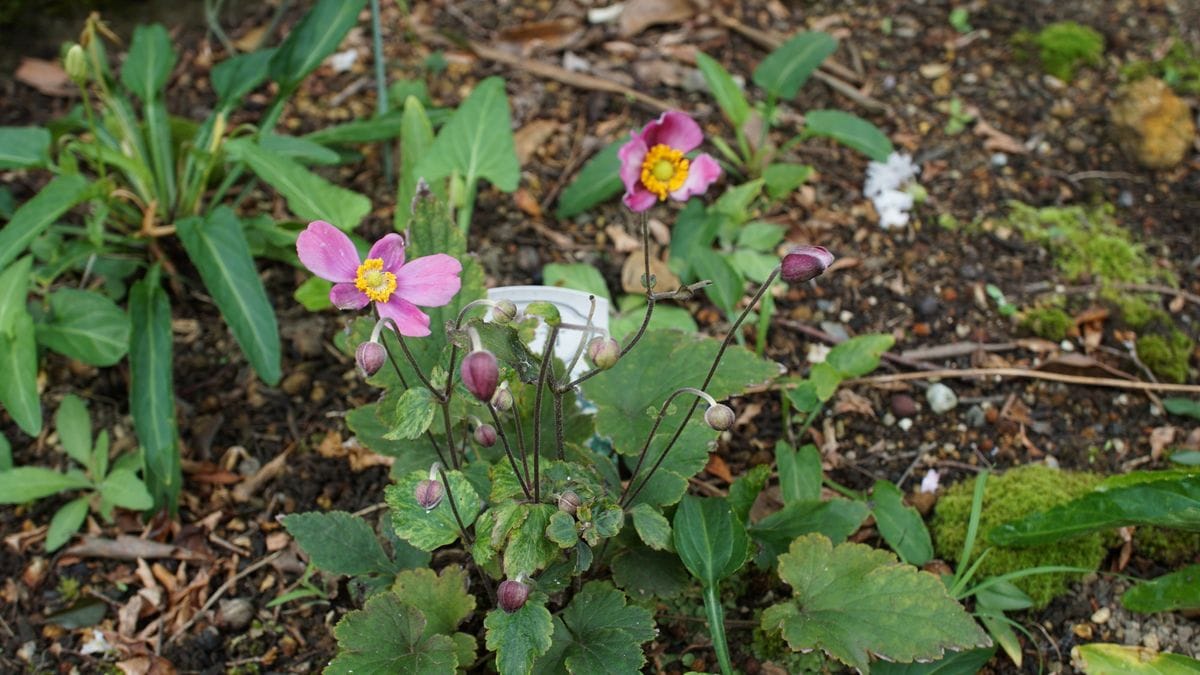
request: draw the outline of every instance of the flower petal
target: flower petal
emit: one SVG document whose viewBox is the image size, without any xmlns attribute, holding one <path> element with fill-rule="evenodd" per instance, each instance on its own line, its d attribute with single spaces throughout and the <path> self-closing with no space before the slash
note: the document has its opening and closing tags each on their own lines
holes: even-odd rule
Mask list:
<svg viewBox="0 0 1200 675">
<path fill-rule="evenodd" d="M 370 301 L 367 295 L 358 289 L 354 283 L 337 283 L 331 289 L 329 297 L 333 305 L 342 310 L 356 310 L 365 307 Z"/>
<path fill-rule="evenodd" d="M 675 200 L 683 201 L 695 195 L 704 193 L 709 186 L 720 177 L 722 171 L 720 166 L 714 158 L 707 154 L 701 154 L 691 161 L 688 171 L 688 175 L 683 185 L 677 190 L 669 194 Z"/>
<path fill-rule="evenodd" d="M 703 133 L 700 127 L 690 116 L 678 111 L 667 111 L 662 114 L 658 120 L 647 123 L 644 132 L 644 141 L 648 148 L 658 144 L 663 144 L 685 153 L 689 152 L 699 146 L 703 139 Z"/>
<path fill-rule="evenodd" d="M 421 311 L 413 304 L 393 294 L 387 303 L 376 303 L 376 309 L 382 318 L 390 319 L 395 322 L 400 334 L 407 337 L 422 337 L 430 335 L 430 317 Z"/>
<path fill-rule="evenodd" d="M 638 132 L 633 132 L 631 140 L 625 144 L 619 149 L 618 154 L 621 163 L 619 174 L 626 190 L 626 195 L 632 192 L 639 186 L 642 165 L 648 152 L 648 147 Z"/>
<path fill-rule="evenodd" d="M 354 245 L 346 234 L 327 222 L 323 221 L 313 221 L 298 237 L 296 246 L 299 258 L 303 265 L 320 278 L 335 282 L 350 282 L 355 280 L 360 260 Z"/>
<path fill-rule="evenodd" d="M 459 275 L 463 269 L 461 263 L 453 257 L 445 254 L 434 254 L 415 259 L 407 263 L 395 272 L 397 285 L 393 298 L 398 297 L 410 303 L 431 307 L 436 307 L 448 304 L 461 288 L 461 281 Z"/>
<path fill-rule="evenodd" d="M 650 208 L 658 201 L 655 194 L 638 185 L 632 191 L 627 191 L 623 198 L 623 203 L 632 211 L 637 212 L 641 212 Z"/>
<path fill-rule="evenodd" d="M 395 273 L 405 262 L 405 242 L 402 236 L 395 233 L 386 235 L 374 243 L 368 254 L 367 258 L 379 258 L 383 260 L 382 270 Z"/>
</svg>

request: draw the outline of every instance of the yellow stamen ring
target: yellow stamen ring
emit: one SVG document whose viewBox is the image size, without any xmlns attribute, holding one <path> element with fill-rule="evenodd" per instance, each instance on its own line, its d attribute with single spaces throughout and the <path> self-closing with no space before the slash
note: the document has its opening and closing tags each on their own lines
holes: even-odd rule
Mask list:
<svg viewBox="0 0 1200 675">
<path fill-rule="evenodd" d="M 394 274 L 383 270 L 383 260 L 379 258 L 368 258 L 357 269 L 355 284 L 356 288 L 363 293 L 373 302 L 386 303 L 398 285 Z"/>
<path fill-rule="evenodd" d="M 681 188 L 687 179 L 689 167 L 689 162 L 684 156 L 682 152 L 664 144 L 657 144 L 648 151 L 642 164 L 640 177 L 643 185 L 650 192 L 657 195 L 660 201 L 666 200 L 668 194 Z"/>
</svg>

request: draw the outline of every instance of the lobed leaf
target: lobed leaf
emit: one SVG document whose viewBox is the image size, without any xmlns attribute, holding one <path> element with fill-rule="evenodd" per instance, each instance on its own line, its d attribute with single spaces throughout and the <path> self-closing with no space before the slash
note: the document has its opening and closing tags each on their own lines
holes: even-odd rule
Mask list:
<svg viewBox="0 0 1200 675">
<path fill-rule="evenodd" d="M 553 645 L 548 653 L 538 660 L 534 668 L 535 673 L 570 673 L 580 675 L 639 672 L 645 661 L 642 644 L 654 638 L 656 633 L 651 612 L 643 607 L 627 605 L 625 595 L 607 582 L 589 581 L 554 621 Z"/>
<path fill-rule="evenodd" d="M 469 584 L 468 573 L 464 568 L 452 565 L 444 568 L 439 573 L 427 568 L 421 568 L 403 571 L 397 574 L 391 590 L 408 605 L 423 609 L 427 622 L 424 633 L 426 637 L 439 633 L 450 634 L 457 630 L 460 624 L 469 617 L 476 607 L 476 598 L 467 591 Z"/>
<path fill-rule="evenodd" d="M 549 611 L 545 607 L 546 598 L 543 594 L 532 592 L 524 605 L 515 612 L 509 613 L 497 608 L 489 612 L 484 622 L 486 630 L 486 647 L 496 653 L 496 669 L 503 675 L 529 673 L 533 667 L 535 660 L 551 648 L 554 623 Z"/>
<path fill-rule="evenodd" d="M 395 673 L 411 673 L 415 675 L 439 675 L 454 671 L 459 666 L 454 639 L 442 634 L 427 635 L 425 631 L 427 622 L 421 610 L 404 602 L 395 593 L 385 592 L 373 596 L 367 600 L 364 609 L 348 613 L 334 628 L 334 634 L 338 642 L 338 654 L 323 672 L 362 675 L 391 675 Z"/>
<path fill-rule="evenodd" d="M 452 495 L 463 527 L 470 527 L 483 504 L 474 489 L 462 473 L 457 471 L 446 471 L 450 488 L 436 507 L 428 511 L 418 504 L 414 495 L 417 484 L 428 477 L 428 471 L 418 470 L 397 478 L 396 483 L 386 488 L 385 498 L 393 513 L 392 521 L 397 535 L 419 549 L 429 551 L 454 542 L 462 533 L 450 505 Z"/>
<path fill-rule="evenodd" d="M 325 573 L 355 576 L 390 572 L 392 564 L 383 550 L 372 528 L 361 518 L 342 511 L 314 512 L 285 515 L 280 521 L 316 567 Z"/>
</svg>

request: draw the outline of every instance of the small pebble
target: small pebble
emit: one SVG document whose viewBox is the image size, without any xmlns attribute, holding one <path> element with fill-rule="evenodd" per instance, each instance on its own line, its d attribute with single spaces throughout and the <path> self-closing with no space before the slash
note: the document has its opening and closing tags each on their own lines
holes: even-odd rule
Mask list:
<svg viewBox="0 0 1200 675">
<path fill-rule="evenodd" d="M 907 394 L 901 393 L 891 396 L 891 410 L 897 418 L 914 417 L 918 411 L 918 406 L 915 400 Z"/>
<path fill-rule="evenodd" d="M 236 598 L 229 600 L 221 600 L 219 604 L 219 610 L 216 618 L 217 624 L 224 628 L 235 631 L 245 628 L 254 617 L 254 606 L 250 601 L 242 598 Z"/>
<path fill-rule="evenodd" d="M 990 161 L 993 167 L 999 168 L 1008 165 L 1008 156 L 1004 153 L 998 152 L 991 155 Z"/>
<path fill-rule="evenodd" d="M 904 418 L 900 419 L 897 425 L 900 429 L 904 431 L 908 431 L 913 425 L 913 420 L 910 418 Z"/>
<path fill-rule="evenodd" d="M 844 326 L 838 323 L 826 321 L 820 323 L 819 327 L 840 343 L 849 339 L 849 335 Z"/>
<path fill-rule="evenodd" d="M 1134 203 L 1134 198 L 1132 192 L 1128 190 L 1122 190 L 1119 194 L 1117 199 L 1118 205 L 1124 208 L 1131 208 Z"/>
<path fill-rule="evenodd" d="M 1147 633 L 1143 638 L 1142 642 L 1145 647 L 1156 652 L 1160 649 L 1160 642 L 1156 633 Z"/>
<path fill-rule="evenodd" d="M 895 416 L 890 412 L 886 412 L 881 421 L 883 425 L 889 427 L 895 425 L 897 420 Z"/>
<path fill-rule="evenodd" d="M 935 316 L 939 313 L 940 308 L 940 304 L 937 298 L 931 295 L 925 295 L 918 300 L 916 309 L 920 315 L 927 318 Z"/>
<path fill-rule="evenodd" d="M 929 387 L 926 393 L 926 397 L 932 411 L 937 414 L 941 414 L 954 409 L 958 403 L 957 397 L 953 390 L 941 383 L 935 383 Z"/>
<path fill-rule="evenodd" d="M 986 415 L 983 409 L 978 405 L 973 405 L 965 414 L 965 422 L 969 427 L 976 428 L 982 427 L 986 422 Z"/>
<path fill-rule="evenodd" d="M 1072 632 L 1078 637 L 1085 640 L 1092 640 L 1093 632 L 1091 624 L 1081 623 L 1079 624 L 1075 624 L 1072 628 Z"/>
<path fill-rule="evenodd" d="M 1111 609 L 1107 607 L 1103 607 L 1092 614 L 1091 619 L 1092 623 L 1099 624 L 1106 624 L 1111 617 Z"/>
</svg>

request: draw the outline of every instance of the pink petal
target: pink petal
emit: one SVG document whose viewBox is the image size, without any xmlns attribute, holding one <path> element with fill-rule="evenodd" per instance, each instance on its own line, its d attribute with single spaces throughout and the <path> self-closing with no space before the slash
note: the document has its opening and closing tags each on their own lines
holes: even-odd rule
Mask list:
<svg viewBox="0 0 1200 675">
<path fill-rule="evenodd" d="M 367 295 L 360 291 L 354 283 L 337 283 L 331 289 L 329 298 L 332 304 L 338 308 L 344 310 L 356 310 L 365 307 L 370 301 Z"/>
<path fill-rule="evenodd" d="M 652 207 L 658 200 L 655 194 L 638 185 L 635 189 L 626 192 L 623 198 L 623 202 L 631 211 L 638 212 L 644 211 Z"/>
<path fill-rule="evenodd" d="M 633 132 L 631 140 L 625 144 L 619 149 L 618 154 L 621 163 L 619 173 L 627 193 L 631 192 L 639 185 L 642 165 L 649 149 L 638 132 Z"/>
<path fill-rule="evenodd" d="M 671 197 L 676 200 L 683 201 L 695 195 L 704 193 L 708 187 L 720 177 L 722 171 L 720 166 L 714 158 L 707 154 L 701 154 L 689 163 L 688 175 L 683 185 L 677 190 L 670 193 Z"/>
<path fill-rule="evenodd" d="M 458 260 L 446 254 L 434 254 L 412 260 L 396 271 L 397 285 L 393 298 L 398 297 L 407 302 L 423 306 L 436 307 L 448 304 L 461 288 L 461 281 L 459 275 L 463 267 Z"/>
<path fill-rule="evenodd" d="M 648 148 L 658 144 L 664 144 L 674 149 L 687 153 L 699 146 L 703 139 L 703 134 L 699 125 L 690 116 L 678 111 L 667 111 L 662 114 L 659 119 L 646 125 L 644 132 L 644 141 Z"/>
<path fill-rule="evenodd" d="M 382 318 L 390 319 L 395 322 L 400 334 L 407 337 L 422 337 L 430 335 L 430 317 L 421 311 L 413 304 L 393 294 L 387 303 L 376 303 L 376 308 Z"/>
<path fill-rule="evenodd" d="M 403 237 L 398 234 L 392 233 L 386 235 L 377 241 L 371 248 L 368 254 L 367 258 L 379 258 L 383 260 L 382 270 L 395 273 L 405 262 L 405 243 Z"/>
<path fill-rule="evenodd" d="M 318 277 L 335 282 L 350 282 L 355 280 L 360 261 L 356 249 L 347 235 L 332 225 L 324 221 L 314 221 L 297 237 L 297 252 L 301 263 Z"/>
</svg>

